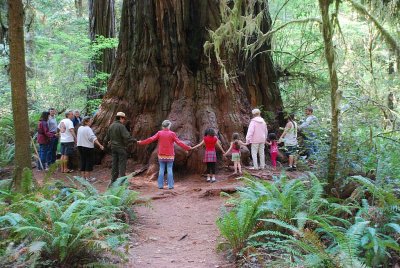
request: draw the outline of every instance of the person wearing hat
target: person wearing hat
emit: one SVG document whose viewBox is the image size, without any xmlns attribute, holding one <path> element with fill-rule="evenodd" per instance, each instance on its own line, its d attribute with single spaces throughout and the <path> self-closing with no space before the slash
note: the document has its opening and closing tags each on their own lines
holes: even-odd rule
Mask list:
<svg viewBox="0 0 400 268">
<path fill-rule="evenodd" d="M 126 175 L 127 152 L 127 147 L 129 142 L 136 141 L 130 134 L 125 126 L 126 120 L 126 115 L 122 112 L 118 112 L 116 116 L 115 120 L 110 126 L 107 132 L 106 136 L 104 140 L 104 144 L 111 143 L 112 161 L 112 178 L 111 183 L 115 182 L 117 178 L 121 177 Z"/>
<path fill-rule="evenodd" d="M 158 131 L 156 134 L 151 137 L 144 140 L 139 140 L 137 143 L 140 145 L 146 145 L 158 140 L 158 155 L 159 165 L 158 188 L 163 190 L 164 182 L 164 174 L 166 168 L 167 170 L 167 180 L 169 189 L 174 189 L 173 168 L 173 164 L 175 155 L 174 148 L 174 143 L 175 143 L 188 152 L 191 148 L 191 147 L 182 142 L 177 136 L 175 132 L 171 131 L 170 128 L 172 124 L 170 120 L 164 120 L 162 123 L 162 130 Z"/>
<path fill-rule="evenodd" d="M 249 124 L 248 131 L 246 137 L 246 143 L 251 143 L 251 153 L 253 161 L 253 169 L 265 169 L 265 155 L 264 151 L 265 145 L 268 135 L 268 131 L 266 123 L 262 117 L 260 116 L 261 112 L 259 109 L 252 109 L 253 118 Z M 260 158 L 260 166 L 258 166 L 258 154 Z"/>
</svg>

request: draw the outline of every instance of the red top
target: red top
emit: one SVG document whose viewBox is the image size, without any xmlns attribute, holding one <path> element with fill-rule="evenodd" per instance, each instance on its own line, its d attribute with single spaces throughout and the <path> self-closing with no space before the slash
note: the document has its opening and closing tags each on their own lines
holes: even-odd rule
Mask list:
<svg viewBox="0 0 400 268">
<path fill-rule="evenodd" d="M 160 131 L 159 131 L 153 136 L 147 139 L 140 141 L 139 144 L 146 145 L 144 144 L 149 144 L 157 140 L 158 140 L 158 155 L 167 156 L 173 156 L 175 155 L 174 150 L 174 143 L 176 143 L 181 147 L 186 150 L 190 150 L 190 146 L 189 146 L 184 143 L 177 137 L 176 133 L 168 129 L 164 129 Z"/>
<path fill-rule="evenodd" d="M 271 144 L 270 149 L 270 153 L 274 153 L 278 152 L 278 145 L 276 141 L 272 141 Z"/>
<path fill-rule="evenodd" d="M 205 136 L 203 140 L 205 145 L 206 151 L 215 151 L 215 146 L 218 140 L 217 137 L 213 136 L 207 136 L 209 135 Z"/>
<path fill-rule="evenodd" d="M 49 131 L 48 125 L 47 121 L 41 120 L 40 119 L 38 126 L 38 131 L 37 140 L 39 144 L 48 144 L 50 140 L 50 138 L 54 137 L 54 134 L 50 132 Z"/>
</svg>

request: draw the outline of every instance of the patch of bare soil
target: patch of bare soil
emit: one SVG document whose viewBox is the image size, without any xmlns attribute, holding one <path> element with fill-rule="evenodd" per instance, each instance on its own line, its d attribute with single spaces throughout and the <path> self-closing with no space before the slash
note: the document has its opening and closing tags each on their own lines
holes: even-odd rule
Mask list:
<svg viewBox="0 0 400 268">
<path fill-rule="evenodd" d="M 213 183 L 206 182 L 204 177 L 200 175 L 189 175 L 175 174 L 175 190 L 161 190 L 157 188 L 157 183 L 151 180 L 143 173 L 130 180 L 131 188 L 141 193 L 139 203 L 145 203 L 146 199 L 151 201 L 146 205 L 139 205 L 135 207 L 137 218 L 132 227 L 133 229 L 129 254 L 129 262 L 121 267 L 155 267 L 159 268 L 170 267 L 235 267 L 235 264 L 227 260 L 223 253 L 216 252 L 219 234 L 216 224 L 216 220 L 220 214 L 221 208 L 224 204 L 225 199 L 219 196 L 221 191 L 230 193 L 234 192 L 236 187 L 242 183 L 226 169 L 217 175 L 217 182 Z M 110 176 L 110 169 L 103 166 L 96 166 L 92 176 L 98 179 L 94 184 L 100 191 L 104 191 L 108 185 Z M 279 171 L 273 172 L 267 169 L 262 171 L 250 171 L 254 176 L 269 179 L 274 175 L 278 175 Z M 67 180 L 67 176 L 77 176 L 78 172 L 66 174 L 57 172 L 51 177 Z M 35 177 L 41 180 L 44 173 L 35 171 Z M 131 167 L 131 171 L 140 169 L 142 167 Z"/>
</svg>

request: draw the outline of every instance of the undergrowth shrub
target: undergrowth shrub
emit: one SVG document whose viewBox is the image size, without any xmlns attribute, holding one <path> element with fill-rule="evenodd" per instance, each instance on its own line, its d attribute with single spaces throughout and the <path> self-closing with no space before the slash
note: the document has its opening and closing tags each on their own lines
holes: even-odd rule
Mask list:
<svg viewBox="0 0 400 268">
<path fill-rule="evenodd" d="M 33 185 L 31 172 L 29 176 L 24 177 L 26 188 L 31 190 L 26 194 L 0 190 L 0 206 L 2 207 L 0 219 L 0 234 L 2 238 L 0 243 L 1 267 L 13 265 L 32 266 L 69 267 L 74 264 L 106 263 L 112 261 L 125 261 L 124 248 L 127 246 L 129 227 L 125 220 L 134 214 L 128 211 L 137 197 L 137 193 L 128 189 L 128 184 L 124 178 L 117 180 L 105 193 L 101 193 L 81 177 L 73 177 L 73 187 L 68 187 L 60 182 L 47 183 L 40 187 Z M 127 217 L 120 217 L 126 213 Z"/>
<path fill-rule="evenodd" d="M 325 196 L 323 189 L 324 184 L 310 173 L 308 178 L 289 180 L 283 175 L 272 182 L 264 181 L 253 178 L 245 178 L 245 186 L 238 189 L 238 194 L 227 201 L 235 206 L 230 212 L 225 211 L 217 221 L 217 225 L 224 240 L 221 244 L 244 263 L 251 263 L 249 267 L 259 265 L 271 267 L 392 267 L 399 259 L 400 247 L 399 243 L 400 233 L 400 203 L 396 186 L 381 185 L 367 178 L 357 176 L 348 178 L 359 186 L 349 199 L 329 198 Z"/>
</svg>

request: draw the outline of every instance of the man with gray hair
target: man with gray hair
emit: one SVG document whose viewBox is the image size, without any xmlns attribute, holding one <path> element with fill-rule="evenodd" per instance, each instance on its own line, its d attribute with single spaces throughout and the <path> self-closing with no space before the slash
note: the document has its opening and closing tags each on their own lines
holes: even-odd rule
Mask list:
<svg viewBox="0 0 400 268">
<path fill-rule="evenodd" d="M 246 143 L 251 143 L 251 153 L 253 161 L 253 169 L 265 169 L 265 152 L 264 154 L 265 145 L 268 135 L 268 131 L 266 123 L 261 116 L 261 111 L 258 109 L 252 109 L 253 118 L 249 124 L 248 131 L 246 137 Z M 257 154 L 260 158 L 260 166 L 258 166 L 258 161 Z"/>
<path fill-rule="evenodd" d="M 313 108 L 308 106 L 305 110 L 306 118 L 304 122 L 299 126 L 299 130 L 301 130 L 304 136 L 304 144 L 307 151 L 306 153 L 307 157 L 308 158 L 316 153 L 317 153 L 318 150 L 316 142 L 316 135 L 315 131 L 317 130 L 318 125 L 318 121 L 317 117 L 313 114 Z"/>
<path fill-rule="evenodd" d="M 130 134 L 125 126 L 126 120 L 126 115 L 122 112 L 118 112 L 116 115 L 115 121 L 112 123 L 108 130 L 103 144 L 106 145 L 110 142 L 111 143 L 112 161 L 112 178 L 111 183 L 115 182 L 118 178 L 126 175 L 126 170 L 127 158 L 128 154 L 126 149 L 129 142 L 136 141 Z"/>
</svg>

